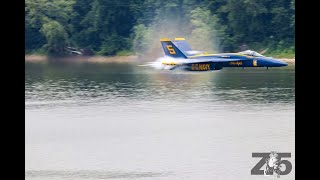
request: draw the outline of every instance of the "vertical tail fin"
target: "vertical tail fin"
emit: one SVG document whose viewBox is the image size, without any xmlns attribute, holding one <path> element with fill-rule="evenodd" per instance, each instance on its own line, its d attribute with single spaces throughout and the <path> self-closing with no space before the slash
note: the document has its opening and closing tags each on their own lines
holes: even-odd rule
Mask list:
<svg viewBox="0 0 320 180">
<path fill-rule="evenodd" d="M 192 51 L 192 50 L 189 44 L 185 39 L 186 38 L 175 38 L 175 41 L 173 41 L 174 45 L 176 45 L 176 47 L 178 47 L 182 52 L 191 51 Z"/>
<path fill-rule="evenodd" d="M 170 41 L 170 39 L 166 38 L 162 38 L 160 39 L 165 55 L 167 56 L 175 58 L 183 58 L 187 59 L 187 57 Z"/>
</svg>

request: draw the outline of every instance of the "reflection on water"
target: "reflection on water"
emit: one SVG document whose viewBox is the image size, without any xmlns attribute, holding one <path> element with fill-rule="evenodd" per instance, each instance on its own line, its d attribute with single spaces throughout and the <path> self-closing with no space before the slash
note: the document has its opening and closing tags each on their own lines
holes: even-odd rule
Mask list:
<svg viewBox="0 0 320 180">
<path fill-rule="evenodd" d="M 36 64 L 27 64 L 26 69 L 26 103 L 27 107 L 48 102 L 51 106 L 53 104 L 78 103 L 102 102 L 115 100 L 146 100 L 150 101 L 163 100 L 173 100 L 181 102 L 192 102 L 201 100 L 203 102 L 227 103 L 234 102 L 255 104 L 276 103 L 294 103 L 294 68 L 290 67 L 284 70 L 274 69 L 266 71 L 262 69 L 257 70 L 253 69 L 224 69 L 219 72 L 191 73 L 187 72 L 158 71 L 133 65 L 119 64 L 106 65 L 84 64 L 75 67 L 71 64 L 57 64 L 49 66 L 40 66 Z"/>
<path fill-rule="evenodd" d="M 159 71 L 133 64 L 100 64 L 70 63 L 38 64 L 26 63 L 25 83 L 26 125 L 26 178 L 56 179 L 70 179 L 141 178 L 159 179 L 161 175 L 163 179 L 255 179 L 249 174 L 252 167 L 256 162 L 251 157 L 251 153 L 257 151 L 267 152 L 272 150 L 279 151 L 294 152 L 294 119 L 295 75 L 294 66 L 266 70 L 262 68 L 226 68 L 218 72 L 191 72 Z"/>
</svg>

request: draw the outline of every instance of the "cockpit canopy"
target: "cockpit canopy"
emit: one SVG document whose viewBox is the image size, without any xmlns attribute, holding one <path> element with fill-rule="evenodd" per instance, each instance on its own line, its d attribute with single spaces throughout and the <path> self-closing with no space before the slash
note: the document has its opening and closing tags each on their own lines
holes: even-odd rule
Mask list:
<svg viewBox="0 0 320 180">
<path fill-rule="evenodd" d="M 245 50 L 247 51 L 238 52 L 241 54 L 251 56 L 258 57 L 262 57 L 264 56 L 254 51 L 250 50 Z"/>
</svg>

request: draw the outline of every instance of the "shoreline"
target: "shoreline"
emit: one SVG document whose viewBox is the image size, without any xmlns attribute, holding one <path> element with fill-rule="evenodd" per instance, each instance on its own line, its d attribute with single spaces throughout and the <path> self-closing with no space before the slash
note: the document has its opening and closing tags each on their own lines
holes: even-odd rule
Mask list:
<svg viewBox="0 0 320 180">
<path fill-rule="evenodd" d="M 295 58 L 290 59 L 288 58 L 278 58 L 278 59 L 283 61 L 291 65 L 295 65 Z"/>
<path fill-rule="evenodd" d="M 153 59 L 156 57 L 148 57 L 133 55 L 129 55 L 131 56 L 79 56 L 61 57 L 55 58 L 51 61 L 75 62 L 80 63 L 123 63 L 142 62 L 146 62 L 151 59 Z M 25 62 L 37 63 L 44 62 L 48 62 L 50 58 L 48 56 L 42 55 L 25 55 Z M 295 65 L 295 58 L 289 59 L 291 58 L 277 58 L 291 65 Z"/>
</svg>

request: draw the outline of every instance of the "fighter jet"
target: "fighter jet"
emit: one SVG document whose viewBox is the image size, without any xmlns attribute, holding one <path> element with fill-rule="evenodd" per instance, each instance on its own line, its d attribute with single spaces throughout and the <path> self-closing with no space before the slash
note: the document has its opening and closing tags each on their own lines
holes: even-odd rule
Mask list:
<svg viewBox="0 0 320 180">
<path fill-rule="evenodd" d="M 220 70 L 225 67 L 266 67 L 267 69 L 270 67 L 276 67 L 287 66 L 288 64 L 282 61 L 269 57 L 264 56 L 252 50 L 248 50 L 236 53 L 228 53 L 210 54 L 200 51 L 192 51 L 189 44 L 186 42 L 185 38 L 175 38 L 175 41 L 172 42 L 169 38 L 162 38 L 160 39 L 166 58 L 161 59 L 161 64 L 166 67 L 170 70 L 179 69 L 190 71 L 207 71 Z"/>
</svg>

